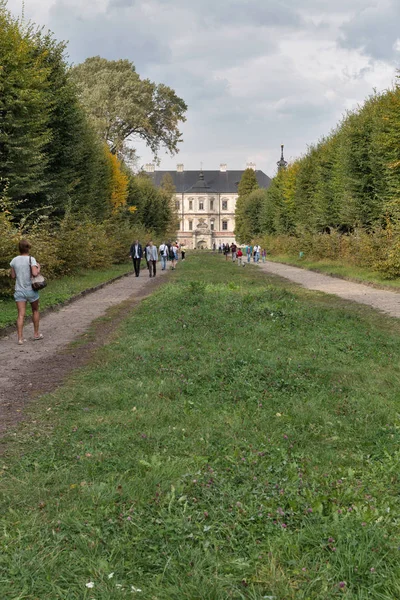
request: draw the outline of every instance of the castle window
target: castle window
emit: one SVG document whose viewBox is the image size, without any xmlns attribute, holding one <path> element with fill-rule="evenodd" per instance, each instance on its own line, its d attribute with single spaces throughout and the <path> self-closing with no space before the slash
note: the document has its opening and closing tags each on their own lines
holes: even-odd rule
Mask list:
<svg viewBox="0 0 400 600">
<path fill-rule="evenodd" d="M 189 231 L 192 231 L 193 229 L 193 221 L 190 220 L 189 223 Z"/>
<path fill-rule="evenodd" d="M 213 219 L 210 223 L 210 227 L 211 231 L 214 231 L 214 223 Z"/>
<path fill-rule="evenodd" d="M 175 203 L 176 209 L 179 210 L 180 208 L 180 201 L 177 200 Z"/>
<path fill-rule="evenodd" d="M 204 201 L 203 199 L 199 199 L 199 210 L 204 210 Z"/>
<path fill-rule="evenodd" d="M 211 199 L 210 202 L 210 210 L 213 211 L 214 209 L 214 199 Z"/>
<path fill-rule="evenodd" d="M 223 200 L 222 203 L 222 210 L 228 210 L 228 202 L 227 200 Z"/>
<path fill-rule="evenodd" d="M 193 210 L 193 200 L 189 200 L 189 210 Z"/>
<path fill-rule="evenodd" d="M 222 221 L 222 229 L 223 231 L 227 231 L 228 229 L 228 221 Z"/>
</svg>

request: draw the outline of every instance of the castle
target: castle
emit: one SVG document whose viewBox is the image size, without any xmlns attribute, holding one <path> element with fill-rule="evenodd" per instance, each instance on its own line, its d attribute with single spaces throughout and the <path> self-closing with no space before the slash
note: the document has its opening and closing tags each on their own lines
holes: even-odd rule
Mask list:
<svg viewBox="0 0 400 600">
<path fill-rule="evenodd" d="M 160 188 L 164 175 L 169 172 L 176 189 L 176 207 L 179 218 L 179 229 L 177 235 L 178 242 L 191 249 L 217 247 L 224 243 L 232 244 L 235 240 L 235 211 L 238 194 L 237 188 L 244 171 L 240 170 L 229 171 L 226 164 L 221 164 L 219 170 L 211 171 L 185 171 L 183 163 L 178 165 L 176 171 L 156 170 L 154 164 L 147 164 L 145 170 L 156 186 Z M 271 180 L 266 174 L 256 168 L 255 163 L 249 163 L 246 168 L 252 168 L 255 172 L 259 187 L 265 189 L 269 187 Z"/>
</svg>

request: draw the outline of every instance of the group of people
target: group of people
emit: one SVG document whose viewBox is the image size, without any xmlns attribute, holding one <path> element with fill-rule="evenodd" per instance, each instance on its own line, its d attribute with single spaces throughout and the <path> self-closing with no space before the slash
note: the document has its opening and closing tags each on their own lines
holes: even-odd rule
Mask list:
<svg viewBox="0 0 400 600">
<path fill-rule="evenodd" d="M 183 246 L 180 247 L 178 242 L 173 243 L 169 242 L 164 242 L 157 248 L 152 241 L 149 241 L 144 248 L 144 250 L 139 240 L 135 240 L 130 249 L 129 255 L 132 259 L 136 278 L 139 277 L 141 269 L 141 262 L 144 257 L 150 278 L 155 277 L 157 269 L 157 263 L 159 259 L 161 263 L 161 270 L 163 271 L 167 269 L 167 263 L 171 262 L 171 269 L 174 270 L 179 259 L 179 252 L 181 255 L 181 259 L 185 261 L 185 250 Z"/>
<path fill-rule="evenodd" d="M 233 263 L 237 261 L 239 266 L 245 266 L 245 259 L 249 264 L 252 258 L 254 263 L 259 263 L 261 257 L 262 262 L 265 262 L 267 253 L 266 250 L 259 245 L 246 245 L 242 250 L 242 247 L 238 246 L 234 243 L 230 244 L 220 244 L 218 249 L 219 253 L 223 253 L 227 261 L 231 253 Z"/>
</svg>

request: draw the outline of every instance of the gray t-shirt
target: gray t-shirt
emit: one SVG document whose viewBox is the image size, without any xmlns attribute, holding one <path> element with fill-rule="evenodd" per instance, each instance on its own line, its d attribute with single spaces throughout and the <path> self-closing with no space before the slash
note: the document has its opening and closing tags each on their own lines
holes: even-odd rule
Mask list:
<svg viewBox="0 0 400 600">
<path fill-rule="evenodd" d="M 19 255 L 11 260 L 10 266 L 15 270 L 16 278 L 15 291 L 32 291 L 31 276 L 31 272 L 29 262 L 29 256 L 23 255 Z M 31 266 L 37 266 L 37 262 L 35 258 L 31 257 Z"/>
</svg>

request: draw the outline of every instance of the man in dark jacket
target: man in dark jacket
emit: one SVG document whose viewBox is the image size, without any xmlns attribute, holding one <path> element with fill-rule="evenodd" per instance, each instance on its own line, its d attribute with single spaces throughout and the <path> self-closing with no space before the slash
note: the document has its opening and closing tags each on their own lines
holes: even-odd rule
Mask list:
<svg viewBox="0 0 400 600">
<path fill-rule="evenodd" d="M 143 255 L 142 245 L 139 242 L 139 240 L 135 240 L 130 249 L 130 257 L 132 258 L 136 277 L 139 277 L 140 271 L 140 266 Z"/>
</svg>

